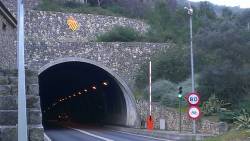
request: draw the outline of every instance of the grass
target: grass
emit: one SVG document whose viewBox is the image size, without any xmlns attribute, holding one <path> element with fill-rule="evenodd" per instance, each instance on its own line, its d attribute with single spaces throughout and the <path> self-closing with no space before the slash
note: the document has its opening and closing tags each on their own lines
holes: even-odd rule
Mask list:
<svg viewBox="0 0 250 141">
<path fill-rule="evenodd" d="M 250 130 L 243 130 L 239 131 L 231 131 L 223 135 L 215 137 L 212 137 L 205 140 L 206 141 L 249 141 L 250 139 Z"/>
<path fill-rule="evenodd" d="M 42 1 L 39 6 L 35 9 L 37 10 L 44 11 L 51 11 L 69 13 L 78 13 L 91 14 L 100 15 L 117 16 L 122 16 L 122 10 L 120 7 L 116 6 L 102 7 L 96 6 L 92 6 L 88 4 L 82 4 L 74 2 L 70 2 L 62 3 L 51 0 L 42 0 Z"/>
</svg>

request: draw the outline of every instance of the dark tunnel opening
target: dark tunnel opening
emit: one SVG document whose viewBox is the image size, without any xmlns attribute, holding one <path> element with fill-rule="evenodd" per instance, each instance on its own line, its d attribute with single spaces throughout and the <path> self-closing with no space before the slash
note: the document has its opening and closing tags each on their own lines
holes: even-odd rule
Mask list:
<svg viewBox="0 0 250 141">
<path fill-rule="evenodd" d="M 45 128 L 52 121 L 56 122 L 60 121 L 64 121 L 77 123 L 84 124 L 105 124 L 126 125 L 126 118 L 127 114 L 126 103 L 122 88 L 119 83 L 110 73 L 99 67 L 95 65 L 87 63 L 81 62 L 67 62 L 58 64 L 48 68 L 39 75 L 39 83 L 40 91 L 41 105 L 43 120 L 43 124 Z"/>
</svg>

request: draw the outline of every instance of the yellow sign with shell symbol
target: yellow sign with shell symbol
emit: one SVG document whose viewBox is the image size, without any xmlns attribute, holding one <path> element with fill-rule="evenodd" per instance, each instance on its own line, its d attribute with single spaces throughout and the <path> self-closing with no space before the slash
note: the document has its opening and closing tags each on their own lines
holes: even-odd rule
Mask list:
<svg viewBox="0 0 250 141">
<path fill-rule="evenodd" d="M 79 23 L 71 16 L 67 19 L 67 24 L 68 26 L 72 31 L 76 31 L 79 27 Z"/>
</svg>

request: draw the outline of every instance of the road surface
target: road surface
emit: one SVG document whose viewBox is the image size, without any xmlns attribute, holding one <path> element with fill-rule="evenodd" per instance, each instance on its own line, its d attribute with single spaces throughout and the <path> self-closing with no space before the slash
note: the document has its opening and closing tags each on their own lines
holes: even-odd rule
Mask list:
<svg viewBox="0 0 250 141">
<path fill-rule="evenodd" d="M 68 127 L 69 128 L 65 128 L 59 127 L 61 128 L 54 128 L 46 129 L 45 131 L 49 138 L 53 141 L 173 141 L 164 139 L 156 138 L 148 136 L 141 135 L 128 133 L 124 132 L 116 131 L 98 127 L 87 127 L 79 129 Z"/>
</svg>

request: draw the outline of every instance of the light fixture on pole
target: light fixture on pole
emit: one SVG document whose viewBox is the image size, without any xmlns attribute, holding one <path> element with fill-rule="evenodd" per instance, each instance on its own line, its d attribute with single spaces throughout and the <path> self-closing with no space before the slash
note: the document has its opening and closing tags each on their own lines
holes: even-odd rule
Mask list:
<svg viewBox="0 0 250 141">
<path fill-rule="evenodd" d="M 190 46 L 191 62 L 191 72 L 192 88 L 192 92 L 195 92 L 195 88 L 194 84 L 195 86 L 194 77 L 194 64 L 193 49 L 193 35 L 192 31 L 193 33 L 192 28 L 193 28 L 192 26 L 192 22 L 193 10 L 191 6 L 191 3 L 189 3 L 189 7 L 184 7 L 185 11 L 186 9 L 190 18 Z M 196 131 L 196 123 L 194 119 L 193 121 L 193 132 L 195 135 Z"/>
</svg>

